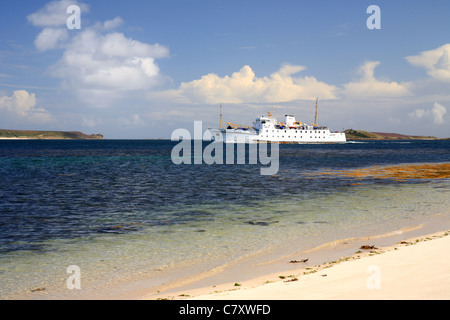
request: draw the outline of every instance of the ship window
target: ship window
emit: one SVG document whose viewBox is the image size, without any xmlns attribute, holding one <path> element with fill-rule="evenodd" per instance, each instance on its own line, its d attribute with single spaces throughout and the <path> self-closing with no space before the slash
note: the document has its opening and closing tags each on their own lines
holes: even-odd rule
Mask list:
<svg viewBox="0 0 450 320">
<path fill-rule="evenodd" d="M 268 132 L 268 130 L 265 131 Z"/>
</svg>

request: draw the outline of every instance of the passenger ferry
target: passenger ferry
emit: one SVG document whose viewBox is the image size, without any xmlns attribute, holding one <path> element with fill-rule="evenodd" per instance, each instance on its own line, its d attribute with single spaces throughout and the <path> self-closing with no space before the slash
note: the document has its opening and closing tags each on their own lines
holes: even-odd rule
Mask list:
<svg viewBox="0 0 450 320">
<path fill-rule="evenodd" d="M 253 123 L 253 127 L 243 126 L 227 122 L 228 127 L 224 128 L 222 117 L 222 108 L 220 118 L 220 128 L 213 129 L 209 129 L 216 142 L 235 143 L 254 143 L 263 142 L 292 143 L 343 143 L 347 142 L 345 132 L 332 132 L 326 127 L 317 125 L 317 120 L 318 98 L 316 101 L 316 115 L 314 124 L 306 124 L 299 121 L 292 115 L 285 115 L 283 123 L 272 117 L 272 112 L 268 112 L 268 116 L 262 116 L 257 118 Z"/>
</svg>

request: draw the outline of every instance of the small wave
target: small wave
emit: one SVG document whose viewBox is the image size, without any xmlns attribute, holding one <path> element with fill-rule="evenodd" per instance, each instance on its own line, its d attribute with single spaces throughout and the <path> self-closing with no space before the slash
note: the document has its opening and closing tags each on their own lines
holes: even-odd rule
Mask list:
<svg viewBox="0 0 450 320">
<path fill-rule="evenodd" d="M 370 142 L 364 141 L 348 141 L 345 143 L 350 144 L 367 144 Z"/>
</svg>

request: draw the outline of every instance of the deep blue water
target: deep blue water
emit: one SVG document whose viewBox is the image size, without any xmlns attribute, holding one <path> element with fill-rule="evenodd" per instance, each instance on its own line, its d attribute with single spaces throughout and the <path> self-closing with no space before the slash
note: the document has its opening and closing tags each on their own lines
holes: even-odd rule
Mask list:
<svg viewBox="0 0 450 320">
<path fill-rule="evenodd" d="M 204 204 L 218 205 L 224 207 L 234 205 L 257 207 L 260 201 L 272 197 L 295 195 L 307 198 L 318 193 L 327 194 L 353 183 L 349 178 L 319 179 L 305 180 L 305 174 L 328 169 L 339 169 L 403 163 L 450 162 L 450 141 L 431 141 L 371 142 L 328 145 L 280 145 L 279 173 L 274 177 L 260 175 L 260 165 L 174 165 L 171 160 L 171 150 L 178 143 L 168 141 L 123 140 L 106 140 L 102 141 L 0 141 L 0 254 L 23 250 L 46 251 L 44 242 L 53 239 L 68 239 L 106 233 L 128 233 L 155 226 L 181 225 L 195 221 L 209 222 L 215 219 L 215 212 L 204 209 L 193 209 L 193 205 Z M 376 181 L 376 183 L 393 183 L 384 181 Z"/>
</svg>

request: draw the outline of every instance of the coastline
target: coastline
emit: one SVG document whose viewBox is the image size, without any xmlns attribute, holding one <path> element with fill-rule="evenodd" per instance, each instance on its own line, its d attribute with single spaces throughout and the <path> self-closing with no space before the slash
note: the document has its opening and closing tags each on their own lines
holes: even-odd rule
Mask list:
<svg viewBox="0 0 450 320">
<path fill-rule="evenodd" d="M 366 243 L 372 249 L 359 249 L 355 252 L 330 261 L 325 261 L 312 265 L 299 262 L 298 267 L 284 271 L 275 271 L 254 277 L 249 274 L 245 274 L 246 280 L 235 282 L 231 281 L 211 286 L 172 291 L 168 294 L 158 293 L 144 294 L 140 299 L 149 300 L 304 300 L 315 299 L 324 300 L 343 299 L 348 300 L 371 299 L 417 299 L 421 300 L 436 299 L 450 299 L 450 256 L 445 254 L 450 246 L 450 230 L 446 230 L 418 236 L 408 237 L 401 231 L 392 234 L 398 241 L 394 244 L 383 246 L 371 244 L 390 235 L 381 235 L 356 239 L 345 239 L 323 245 L 308 251 L 309 256 L 322 250 L 319 256 L 323 257 L 323 250 L 340 244 L 355 247 L 355 243 Z M 418 227 L 404 232 L 417 231 L 422 228 Z"/>
<path fill-rule="evenodd" d="M 103 140 L 104 138 L 102 134 L 86 134 L 82 132 L 78 131 L 47 131 L 25 130 L 16 130 L 0 129 L 0 140 L 81 140 Z"/>
<path fill-rule="evenodd" d="M 10 137 L 12 138 L 6 137 L 0 137 L 0 140 L 4 140 L 7 141 L 11 140 L 30 141 L 44 141 L 63 140 L 105 140 L 101 138 L 74 138 L 54 137 L 36 138 L 16 137 Z"/>
</svg>

